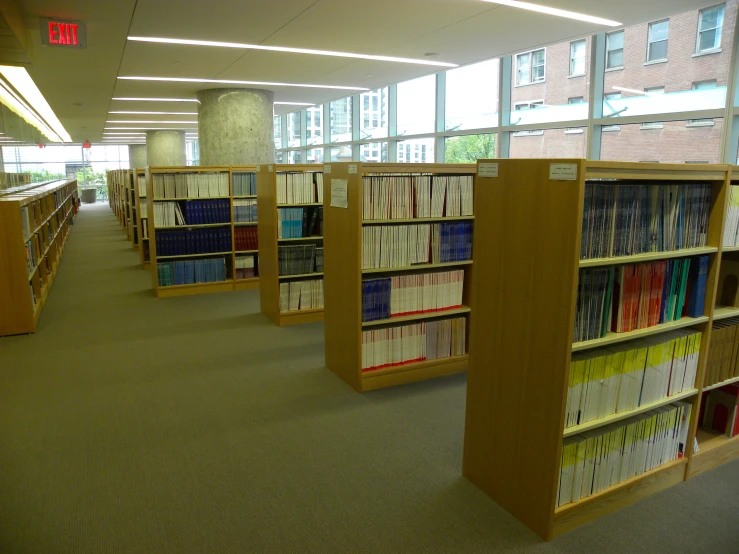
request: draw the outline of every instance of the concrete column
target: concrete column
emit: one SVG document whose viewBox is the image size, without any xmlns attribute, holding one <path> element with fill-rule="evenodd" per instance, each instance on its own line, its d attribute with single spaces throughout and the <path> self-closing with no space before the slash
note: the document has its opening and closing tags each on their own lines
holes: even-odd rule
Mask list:
<svg viewBox="0 0 739 554">
<path fill-rule="evenodd" d="M 147 131 L 146 145 L 147 161 L 148 165 L 156 167 L 167 166 L 186 166 L 186 156 L 185 131 Z"/>
<path fill-rule="evenodd" d="M 133 145 L 129 145 L 129 161 L 130 169 L 144 169 L 147 165 L 147 145 L 143 144 L 137 144 Z"/>
<path fill-rule="evenodd" d="M 273 120 L 273 92 L 259 89 L 212 89 L 197 92 L 199 105 L 198 124 L 200 165 L 206 166 L 229 165 L 245 165 L 274 163 Z"/>
</svg>

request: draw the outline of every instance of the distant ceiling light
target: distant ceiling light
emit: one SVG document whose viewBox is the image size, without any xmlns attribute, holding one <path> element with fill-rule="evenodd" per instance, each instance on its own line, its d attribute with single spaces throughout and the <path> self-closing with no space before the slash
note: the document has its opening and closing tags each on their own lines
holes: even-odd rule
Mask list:
<svg viewBox="0 0 739 554">
<path fill-rule="evenodd" d="M 628 88 L 624 87 L 616 86 L 612 86 L 613 89 L 619 91 L 628 92 L 640 95 L 648 95 L 651 93 L 641 90 Z"/>
<path fill-rule="evenodd" d="M 615 21 L 579 13 L 516 0 L 481 0 L 487 2 L 537 12 L 560 17 L 583 21 L 605 26 L 616 27 L 624 25 Z"/>
<path fill-rule="evenodd" d="M 370 77 L 373 75 L 371 74 L 365 74 L 365 77 Z"/>
<path fill-rule="evenodd" d="M 166 124 L 197 124 L 197 121 L 177 121 L 155 120 L 108 120 L 107 123 L 143 123 Z"/>
<path fill-rule="evenodd" d="M 306 84 L 271 82 L 232 80 L 209 79 L 189 78 L 159 77 L 129 76 L 119 76 L 118 79 L 127 80 L 146 81 L 169 82 L 209 83 L 224 84 L 257 85 L 255 86 L 272 86 L 310 88 L 332 89 L 345 90 L 354 90 L 365 91 L 370 89 L 363 87 L 359 87 L 332 85 Z"/>
<path fill-rule="evenodd" d="M 146 133 L 142 132 L 134 132 L 130 133 L 120 132 L 105 132 L 102 134 L 107 135 L 128 136 L 145 136 Z"/>
<path fill-rule="evenodd" d="M 146 115 L 198 115 L 198 112 L 177 112 L 155 111 L 110 111 L 107 113 L 113 114 Z"/>
<path fill-rule="evenodd" d="M 437 57 L 441 54 L 433 52 L 432 52 L 428 53 L 425 53 L 424 56 L 427 57 Z"/>
<path fill-rule="evenodd" d="M 196 99 L 180 98 L 158 98 L 136 97 L 115 97 L 111 100 L 122 101 L 140 101 L 163 102 L 200 102 Z"/>
<path fill-rule="evenodd" d="M 149 127 L 105 127 L 105 131 L 112 130 L 168 130 L 183 131 L 186 129 L 178 128 L 171 128 Z"/>
<path fill-rule="evenodd" d="M 296 102 L 286 102 L 282 101 L 280 102 L 276 101 L 272 103 L 275 105 L 289 105 L 310 106 L 314 106 L 315 104 L 316 103 Z"/>
<path fill-rule="evenodd" d="M 363 54 L 335 51 L 273 46 L 239 43 L 168 38 L 128 36 L 128 40 L 144 42 L 186 45 L 219 47 L 241 49 L 261 50 L 303 54 L 350 58 L 411 64 L 439 66 L 444 67 L 457 67 L 456 63 L 434 62 L 409 58 Z"/>
</svg>

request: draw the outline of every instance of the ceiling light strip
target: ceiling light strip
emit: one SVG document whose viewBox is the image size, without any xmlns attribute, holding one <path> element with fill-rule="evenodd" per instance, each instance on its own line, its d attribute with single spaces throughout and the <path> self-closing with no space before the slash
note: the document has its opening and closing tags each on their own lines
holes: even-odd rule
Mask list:
<svg viewBox="0 0 739 554">
<path fill-rule="evenodd" d="M 198 112 L 177 112 L 155 111 L 109 111 L 108 114 L 117 114 L 140 115 L 198 115 Z"/>
<path fill-rule="evenodd" d="M 197 124 L 199 121 L 179 121 L 157 120 L 109 120 L 105 123 L 143 123 L 166 124 Z"/>
<path fill-rule="evenodd" d="M 371 89 L 363 87 L 333 85 L 289 83 L 253 81 L 231 80 L 211 79 L 189 78 L 159 77 L 133 76 L 118 76 L 118 79 L 125 80 L 145 81 L 168 82 L 201 83 L 230 84 L 284 87 L 311 88 L 330 89 L 344 90 L 367 91 Z"/>
<path fill-rule="evenodd" d="M 483 1 L 514 8 L 537 12 L 550 15 L 612 27 L 618 27 L 623 25 L 623 23 L 594 16 L 531 3 L 514 0 L 481 0 Z"/>
</svg>

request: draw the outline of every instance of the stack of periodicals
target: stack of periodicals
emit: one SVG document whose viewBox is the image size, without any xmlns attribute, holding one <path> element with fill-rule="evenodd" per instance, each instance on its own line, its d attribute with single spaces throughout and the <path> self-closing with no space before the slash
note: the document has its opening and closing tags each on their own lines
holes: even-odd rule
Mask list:
<svg viewBox="0 0 739 554">
<path fill-rule="evenodd" d="M 472 251 L 472 222 L 464 222 L 425 224 L 395 225 L 371 225 L 362 227 L 362 268 L 392 268 L 433 263 L 447 263 L 470 260 Z"/>
<path fill-rule="evenodd" d="M 560 467 L 557 506 L 562 506 L 596 494 L 612 486 L 644 473 L 685 455 L 685 446 L 688 438 L 691 404 L 687 402 L 677 402 L 633 417 L 626 420 L 564 439 Z"/>
<path fill-rule="evenodd" d="M 568 393 L 566 407 L 565 428 L 571 427 L 619 413 L 627 412 L 677 394 L 694 389 L 702 336 L 701 332 L 690 330 L 677 330 L 639 340 L 584 352 L 573 353 L 570 367 Z"/>
<path fill-rule="evenodd" d="M 306 280 L 280 283 L 280 312 L 296 311 L 314 309 L 319 309 L 324 307 L 323 290 L 323 279 L 319 280 Z"/>
<path fill-rule="evenodd" d="M 256 255 L 247 255 L 245 256 L 237 256 L 235 259 L 236 279 L 249 279 L 257 276 Z"/>
<path fill-rule="evenodd" d="M 143 198 L 147 196 L 147 181 L 145 175 L 139 175 L 137 179 L 138 191 L 139 197 Z"/>
<path fill-rule="evenodd" d="M 148 218 L 148 200 L 145 198 L 141 198 L 140 201 L 140 216 L 143 220 L 144 219 Z"/>
<path fill-rule="evenodd" d="M 362 207 L 364 220 L 375 220 L 473 216 L 473 177 L 469 175 L 419 175 L 397 174 L 399 175 L 363 176 L 363 192 Z"/>
<path fill-rule="evenodd" d="M 443 320 L 417 323 L 401 326 L 362 331 L 362 368 L 363 372 L 428 360 L 464 355 L 466 351 L 466 318 L 455 318 Z"/>
<path fill-rule="evenodd" d="M 257 201 L 254 199 L 233 199 L 234 218 L 234 222 L 257 222 Z"/>
<path fill-rule="evenodd" d="M 580 342 L 604 337 L 609 330 L 618 333 L 651 327 L 659 324 L 679 320 L 682 316 L 696 317 L 703 316 L 709 256 L 692 257 L 598 269 L 582 269 L 579 275 L 577 308 L 573 341 Z"/>
<path fill-rule="evenodd" d="M 232 189 L 234 197 L 241 196 L 256 196 L 256 173 L 250 172 L 232 172 Z"/>
<path fill-rule="evenodd" d="M 159 287 L 224 281 L 227 279 L 226 262 L 225 258 L 216 258 L 170 262 L 161 262 L 157 264 Z"/>
<path fill-rule="evenodd" d="M 301 238 L 315 236 L 320 236 L 322 231 L 323 211 L 322 205 L 302 208 L 280 208 L 277 210 L 278 220 L 278 238 L 282 239 L 287 238 Z"/>
<path fill-rule="evenodd" d="M 730 318 L 713 322 L 704 380 L 704 386 L 714 385 L 739 376 L 739 318 Z"/>
<path fill-rule="evenodd" d="M 237 227 L 234 229 L 235 237 L 235 251 L 253 251 L 258 250 L 258 231 L 256 226 L 250 226 L 246 227 Z"/>
<path fill-rule="evenodd" d="M 283 276 L 311 274 L 317 272 L 315 263 L 317 246 L 311 244 L 309 245 L 287 246 L 282 246 L 278 247 L 278 275 Z"/>
<path fill-rule="evenodd" d="M 706 392 L 703 396 L 703 400 L 701 404 L 703 407 L 701 422 L 702 427 L 709 430 L 723 434 L 726 438 L 731 438 L 739 435 L 739 385 L 735 383 L 726 385 Z"/>
<path fill-rule="evenodd" d="M 158 257 L 230 252 L 232 248 L 231 239 L 231 230 L 228 226 L 221 228 L 191 229 L 180 231 L 165 231 L 157 232 L 155 236 L 156 242 L 156 253 Z"/>
<path fill-rule="evenodd" d="M 362 280 L 362 321 L 367 322 L 395 317 L 441 311 L 462 306 L 464 274 L 463 270 L 407 275 Z"/>
<path fill-rule="evenodd" d="M 162 174 L 156 173 L 152 175 L 154 199 L 162 199 L 208 198 L 219 197 L 229 197 L 228 173 L 184 173 Z"/>
<path fill-rule="evenodd" d="M 31 230 L 31 224 L 29 214 L 29 206 L 21 206 L 21 220 L 22 224 L 23 236 L 26 240 L 30 238 Z"/>
<path fill-rule="evenodd" d="M 323 195 L 323 182 L 322 178 L 323 174 L 319 172 L 281 172 L 276 174 L 277 194 L 277 204 L 299 204 L 322 203 Z"/>
<path fill-rule="evenodd" d="M 180 202 L 154 202 L 154 218 L 156 226 L 196 225 L 226 223 L 230 222 L 230 208 L 228 200 L 215 199 L 217 200 L 200 200 Z"/>
<path fill-rule="evenodd" d="M 643 253 L 668 251 L 705 246 L 711 200 L 711 184 L 614 184 L 595 182 L 587 182 L 585 192 L 580 259 L 588 259 L 634 255 Z"/>
</svg>

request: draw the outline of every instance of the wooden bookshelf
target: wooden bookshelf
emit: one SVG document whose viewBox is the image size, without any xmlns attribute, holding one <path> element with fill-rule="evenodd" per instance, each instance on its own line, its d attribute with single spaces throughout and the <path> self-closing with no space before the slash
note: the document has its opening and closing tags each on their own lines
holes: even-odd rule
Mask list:
<svg viewBox="0 0 739 554">
<path fill-rule="evenodd" d="M 727 199 L 728 166 L 598 162 L 575 159 L 557 160 L 505 160 L 478 160 L 479 175 L 476 188 L 476 219 L 473 254 L 470 350 L 463 474 L 492 498 L 546 540 L 685 480 L 692 453 L 689 445 L 684 456 L 573 503 L 556 508 L 563 435 L 570 436 L 676 400 L 692 403 L 687 445 L 692 444 L 695 436 L 719 273 L 720 245 Z M 703 332 L 695 388 L 626 414 L 618 414 L 573 428 L 564 429 L 571 352 L 656 334 L 685 326 Z M 580 259 L 585 182 L 600 179 L 633 183 L 709 182 L 712 190 L 706 248 L 586 261 Z M 605 338 L 572 344 L 580 269 L 696 255 L 709 255 L 704 315 L 627 333 L 609 333 Z M 550 169 L 556 177 L 569 176 L 570 180 L 550 179 Z"/>
<path fill-rule="evenodd" d="M 136 199 L 136 222 L 138 233 L 138 248 L 140 264 L 145 269 L 150 269 L 150 248 L 148 231 L 150 206 L 147 191 L 146 168 L 138 168 L 133 171 L 134 192 Z"/>
<path fill-rule="evenodd" d="M 232 215 L 233 226 L 232 230 L 234 269 L 234 290 L 248 290 L 255 289 L 260 287 L 260 271 L 259 273 L 260 259 L 259 251 L 261 248 L 259 244 L 257 250 L 239 250 L 236 245 L 236 229 L 242 227 L 256 226 L 258 222 L 239 222 L 235 221 L 235 215 Z M 234 175 L 242 173 L 256 174 L 256 166 L 251 165 L 249 166 L 231 166 L 230 189 L 232 200 L 232 214 L 236 214 L 233 209 L 234 201 L 242 199 L 257 200 L 257 194 L 250 194 L 246 195 L 240 194 L 234 194 Z M 244 255 L 246 254 L 255 255 L 255 277 L 242 279 L 236 277 L 236 265 L 239 255 Z M 257 218 L 259 221 L 259 213 L 257 213 Z"/>
<path fill-rule="evenodd" d="M 35 332 L 38 321 L 55 278 L 77 208 L 77 180 L 59 180 L 40 186 L 31 187 L 27 190 L 8 195 L 0 196 L 0 307 L 0 336 Z M 28 212 L 29 236 L 23 236 L 23 212 Z M 35 262 L 30 259 L 27 248 L 34 252 Z"/>
<path fill-rule="evenodd" d="M 266 164 L 257 166 L 258 237 L 259 251 L 260 299 L 261 312 L 276 325 L 280 326 L 321 321 L 324 316 L 324 308 L 314 308 L 280 312 L 280 283 L 295 282 L 303 280 L 318 280 L 324 278 L 321 272 L 299 275 L 279 275 L 278 248 L 293 243 L 278 239 L 279 209 L 315 206 L 322 206 L 322 203 L 286 204 L 277 204 L 277 175 L 283 173 L 322 173 L 324 167 L 319 165 L 303 164 Z M 312 243 L 318 246 L 323 246 L 323 237 L 308 237 L 298 244 Z M 317 186 L 315 195 L 319 193 Z"/>
<path fill-rule="evenodd" d="M 325 335 L 326 365 L 354 389 L 361 392 L 428 379 L 466 371 L 468 359 L 467 355 L 406 363 L 391 367 L 362 371 L 362 331 L 428 321 L 463 317 L 468 318 L 470 313 L 472 261 L 465 261 L 376 269 L 362 269 L 362 231 L 367 226 L 457 222 L 474 220 L 474 216 L 437 218 L 363 220 L 363 177 L 399 174 L 430 175 L 474 175 L 477 167 L 471 164 L 395 164 L 373 163 L 332 163 L 324 178 L 324 238 L 326 246 L 325 271 Z M 464 270 L 463 307 L 366 322 L 362 322 L 362 279 L 385 276 L 427 273 L 436 269 Z M 347 208 L 331 207 L 331 184 L 334 179 L 347 181 Z"/>
<path fill-rule="evenodd" d="M 129 226 L 130 222 L 129 207 L 130 198 L 127 186 L 125 174 L 127 170 L 112 170 L 107 172 L 109 203 L 121 226 L 128 239 L 129 237 Z"/>
</svg>

